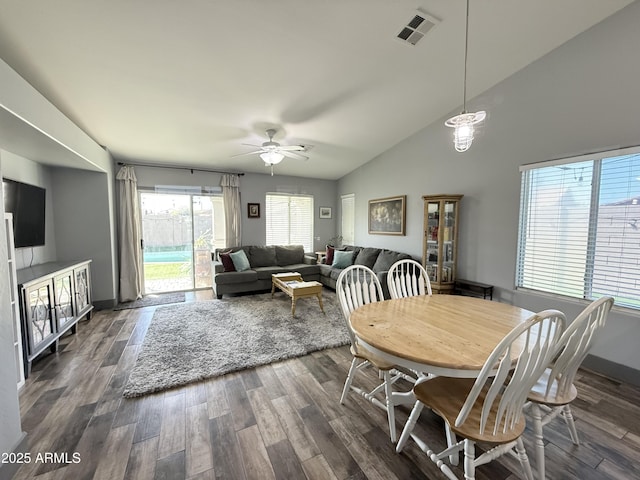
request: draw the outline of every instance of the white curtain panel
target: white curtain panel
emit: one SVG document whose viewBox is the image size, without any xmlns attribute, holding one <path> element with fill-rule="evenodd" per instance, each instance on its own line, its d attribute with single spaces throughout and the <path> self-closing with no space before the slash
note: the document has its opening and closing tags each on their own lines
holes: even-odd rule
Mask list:
<svg viewBox="0 0 640 480">
<path fill-rule="evenodd" d="M 226 246 L 232 247 L 241 245 L 241 217 L 239 181 L 239 176 L 234 174 L 226 174 L 222 176 L 220 184 L 222 188 L 225 214 L 225 226 Z"/>
<path fill-rule="evenodd" d="M 137 180 L 132 166 L 123 166 L 118 172 L 117 177 L 119 188 L 119 244 L 120 248 L 119 265 L 120 276 L 119 281 L 119 292 L 120 302 L 131 301 L 142 298 L 142 264 L 141 241 L 141 229 L 140 212 L 137 194 Z"/>
</svg>

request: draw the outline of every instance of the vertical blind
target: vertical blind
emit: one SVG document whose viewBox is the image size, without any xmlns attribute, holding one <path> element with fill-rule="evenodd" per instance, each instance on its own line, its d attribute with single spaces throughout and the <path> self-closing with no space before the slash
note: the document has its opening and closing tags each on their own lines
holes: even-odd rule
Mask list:
<svg viewBox="0 0 640 480">
<path fill-rule="evenodd" d="M 273 193 L 267 193 L 265 211 L 266 217 L 266 245 L 303 245 L 306 252 L 313 252 L 313 196 L 301 195 L 289 195 Z"/>
<path fill-rule="evenodd" d="M 355 194 L 348 194 L 341 197 L 341 227 L 342 243 L 348 245 L 355 245 Z"/>
<path fill-rule="evenodd" d="M 592 299 L 607 295 L 614 296 L 617 305 L 640 309 L 640 148 L 600 154 L 595 158 L 585 158 L 524 167 L 522 173 L 516 286 L 578 298 Z"/>
</svg>

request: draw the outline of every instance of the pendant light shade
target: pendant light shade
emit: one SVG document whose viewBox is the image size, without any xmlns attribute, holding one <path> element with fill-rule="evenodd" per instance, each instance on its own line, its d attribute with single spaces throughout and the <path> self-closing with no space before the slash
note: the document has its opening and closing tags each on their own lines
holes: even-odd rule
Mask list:
<svg viewBox="0 0 640 480">
<path fill-rule="evenodd" d="M 475 113 L 466 113 L 464 112 L 449 119 L 445 123 L 446 126 L 454 128 L 454 146 L 456 151 L 460 152 L 464 152 L 470 148 L 474 137 L 474 125 L 483 121 L 486 116 L 486 111 L 480 111 Z"/>
<path fill-rule="evenodd" d="M 464 62 L 463 97 L 463 109 L 460 114 L 450 118 L 445 122 L 445 126 L 454 128 L 454 147 L 457 152 L 464 152 L 470 148 L 474 137 L 475 125 L 481 122 L 486 118 L 486 111 L 480 111 L 473 113 L 467 113 L 466 108 L 467 69 L 468 40 L 469 18 L 469 0 L 467 0 L 466 7 L 465 49 Z"/>
</svg>

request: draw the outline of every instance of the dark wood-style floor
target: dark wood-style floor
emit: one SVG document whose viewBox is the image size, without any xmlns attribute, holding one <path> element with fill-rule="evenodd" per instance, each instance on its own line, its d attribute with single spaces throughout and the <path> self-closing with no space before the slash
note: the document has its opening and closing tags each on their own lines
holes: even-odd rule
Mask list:
<svg viewBox="0 0 640 480">
<path fill-rule="evenodd" d="M 385 413 L 354 394 L 343 407 L 338 401 L 351 358 L 346 346 L 135 399 L 121 398 L 128 373 L 133 366 L 155 307 L 133 310 L 95 312 L 92 320 L 80 322 L 77 334 L 63 337 L 59 351 L 35 362 L 33 372 L 20 394 L 22 425 L 28 435 L 32 460 L 47 453 L 68 454 L 67 463 L 30 462 L 19 469 L 14 479 L 84 479 L 133 480 L 156 479 L 366 479 L 445 478 L 411 440 L 403 453 L 398 455 L 389 441 Z M 640 478 L 640 389 L 582 371 L 578 382 L 579 396 L 573 408 L 582 444 L 574 447 L 561 420 L 557 419 L 547 427 L 547 478 L 588 480 Z M 508 456 L 477 469 L 477 479 L 521 479 L 519 464 Z M 417 431 L 435 447 L 444 445 L 442 424 L 431 412 L 423 412 Z M 210 292 L 188 292 L 187 301 L 211 299 Z M 524 436 L 531 461 L 535 465 L 530 431 Z M 397 416 L 399 432 L 409 411 L 399 407 Z M 372 371 L 364 380 L 369 383 L 378 380 Z"/>
</svg>

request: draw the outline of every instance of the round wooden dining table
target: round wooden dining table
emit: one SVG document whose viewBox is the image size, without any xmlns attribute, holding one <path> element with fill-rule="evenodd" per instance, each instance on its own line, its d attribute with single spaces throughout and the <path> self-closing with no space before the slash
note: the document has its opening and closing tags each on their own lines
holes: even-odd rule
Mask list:
<svg viewBox="0 0 640 480">
<path fill-rule="evenodd" d="M 444 376 L 472 378 L 476 377 L 495 346 L 517 325 L 527 320 L 534 312 L 511 305 L 473 297 L 443 294 L 430 296 L 416 296 L 370 303 L 362 306 L 352 312 L 350 320 L 353 331 L 364 347 L 393 364 L 423 373 Z"/>
</svg>

